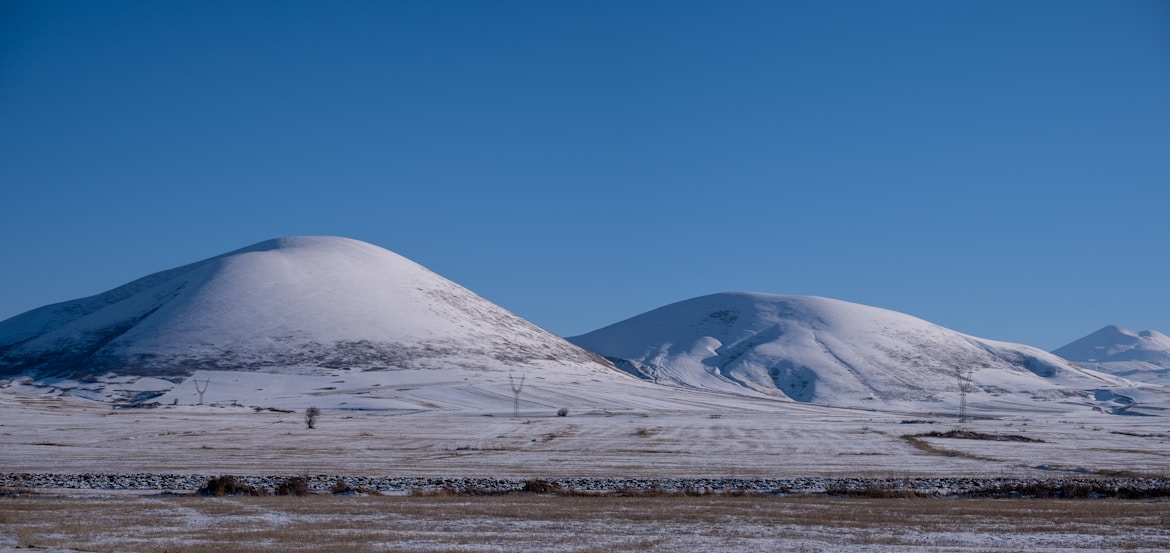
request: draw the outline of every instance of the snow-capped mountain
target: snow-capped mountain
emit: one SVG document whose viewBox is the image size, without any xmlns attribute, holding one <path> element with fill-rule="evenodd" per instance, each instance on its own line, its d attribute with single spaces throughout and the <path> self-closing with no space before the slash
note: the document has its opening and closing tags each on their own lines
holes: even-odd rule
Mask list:
<svg viewBox="0 0 1170 553">
<path fill-rule="evenodd" d="M 587 379 L 634 381 L 603 360 L 543 330 L 405 258 L 371 244 L 339 237 L 292 237 L 267 241 L 185 266 L 153 274 L 98 295 L 39 308 L 0 323 L 0 377 L 24 376 L 38 380 L 102 381 L 97 390 L 133 389 L 137 377 L 146 377 L 156 395 L 199 372 L 224 371 L 313 376 L 368 373 L 362 380 L 373 386 L 403 382 L 476 380 L 486 374 L 500 376 L 529 374 L 530 391 L 536 378 L 566 382 Z M 427 371 L 427 378 L 389 374 L 408 370 Z"/>
<path fill-rule="evenodd" d="M 1135 331 L 1111 325 L 1053 351 L 1057 355 L 1085 367 L 1133 380 L 1170 385 L 1170 337 L 1153 330 Z"/>
<path fill-rule="evenodd" d="M 747 390 L 805 402 L 852 407 L 903 406 L 913 409 L 929 408 L 931 403 L 954 404 L 959 396 L 959 375 L 970 375 L 967 397 L 974 406 L 1026 401 L 1066 401 L 1117 409 L 1132 405 L 1147 393 L 1123 379 L 1086 370 L 1054 355 L 1032 347 L 977 339 L 898 312 L 824 298 L 737 292 L 709 295 L 672 304 L 569 340 L 606 357 L 622 369 L 655 382 L 709 390 Z"/>
<path fill-rule="evenodd" d="M 148 276 L 95 296 L 43 307 L 0 322 L 0 388 L 28 387 L 106 401 L 228 402 L 242 405 L 379 409 L 510 410 L 519 395 L 521 409 L 706 409 L 797 402 L 875 409 L 950 411 L 957 400 L 959 375 L 971 373 L 971 403 L 1005 409 L 1035 408 L 1035 400 L 1118 410 L 1135 409 L 1160 393 L 1117 377 L 1090 371 L 1032 347 L 978 340 L 896 312 L 827 299 L 744 293 L 717 294 L 677 303 L 577 338 L 574 346 L 409 260 L 374 245 L 338 237 L 293 237 L 273 240 Z M 619 369 L 589 349 L 610 358 Z"/>
</svg>

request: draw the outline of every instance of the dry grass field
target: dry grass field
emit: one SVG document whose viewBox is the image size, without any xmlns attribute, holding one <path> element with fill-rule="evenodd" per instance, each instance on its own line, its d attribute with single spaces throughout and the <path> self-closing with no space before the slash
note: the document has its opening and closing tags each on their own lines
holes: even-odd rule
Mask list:
<svg viewBox="0 0 1170 553">
<path fill-rule="evenodd" d="M 887 499 L 746 496 L 568 497 L 524 493 L 492 497 L 414 496 L 400 497 L 340 496 L 278 497 L 118 496 L 72 497 L 37 494 L 0 498 L 1 550 L 49 550 L 162 553 L 327 551 L 341 553 L 375 552 L 534 551 L 596 552 L 619 551 L 913 551 L 948 552 L 1165 551 L 1170 549 L 1170 501 L 1075 500 Z"/>
</svg>

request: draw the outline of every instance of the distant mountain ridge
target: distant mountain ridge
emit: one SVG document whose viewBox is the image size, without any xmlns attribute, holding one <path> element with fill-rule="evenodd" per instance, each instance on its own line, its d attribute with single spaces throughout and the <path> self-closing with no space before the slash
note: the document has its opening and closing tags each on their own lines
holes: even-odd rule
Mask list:
<svg viewBox="0 0 1170 553">
<path fill-rule="evenodd" d="M 1138 381 L 1170 385 L 1170 337 L 1153 330 L 1135 331 L 1114 325 L 1110 325 L 1053 351 L 1053 353 L 1084 367 Z"/>
<path fill-rule="evenodd" d="M 971 373 L 970 397 L 986 403 L 1036 399 L 1096 404 L 1102 398 L 1126 398 L 1122 402 L 1134 401 L 1131 382 L 1085 369 L 1040 349 L 970 337 L 901 313 L 826 298 L 735 292 L 702 296 L 666 306 L 569 340 L 604 356 L 623 369 L 654 382 L 701 389 L 742 390 L 790 398 L 797 401 L 861 408 L 878 404 L 917 406 L 954 403 L 959 396 L 959 372 Z"/>
<path fill-rule="evenodd" d="M 1051 352 L 1073 362 L 1102 363 L 1124 361 L 1139 361 L 1170 368 L 1170 337 L 1152 330 L 1134 331 L 1113 325 L 1109 325 L 1089 335 L 1056 349 Z"/>
</svg>

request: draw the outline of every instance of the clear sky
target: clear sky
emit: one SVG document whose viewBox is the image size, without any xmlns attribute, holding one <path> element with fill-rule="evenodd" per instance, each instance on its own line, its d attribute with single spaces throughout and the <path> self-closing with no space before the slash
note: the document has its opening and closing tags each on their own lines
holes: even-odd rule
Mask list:
<svg viewBox="0 0 1170 553">
<path fill-rule="evenodd" d="M 969 334 L 1053 349 L 1108 324 L 1170 331 L 1170 1 L 971 1 L 661 2 L 227 1 L 5 1 L 0 2 L 0 320 L 42 305 L 98 293 L 141 276 L 286 234 L 330 234 L 361 239 L 400 253 L 560 335 L 577 335 L 674 301 L 729 290 L 826 296 L 902 311 Z"/>
</svg>

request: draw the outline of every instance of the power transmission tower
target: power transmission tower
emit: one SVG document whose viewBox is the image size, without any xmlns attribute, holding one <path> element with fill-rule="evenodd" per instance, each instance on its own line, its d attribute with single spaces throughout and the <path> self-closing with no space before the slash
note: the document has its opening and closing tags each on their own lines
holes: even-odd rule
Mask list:
<svg viewBox="0 0 1170 553">
<path fill-rule="evenodd" d="M 519 385 L 516 384 L 511 374 L 509 374 L 509 380 L 511 388 L 514 394 L 514 401 L 513 418 L 519 418 L 519 412 L 520 394 L 524 383 L 525 375 L 522 375 Z"/>
<path fill-rule="evenodd" d="M 199 405 L 202 405 L 203 403 L 204 394 L 207 390 L 210 380 L 206 379 L 202 381 L 203 385 L 201 390 L 200 385 L 200 380 L 194 378 L 195 387 L 197 392 L 199 396 Z"/>
<path fill-rule="evenodd" d="M 960 367 L 956 369 L 960 394 L 959 415 L 959 424 L 967 422 L 967 393 L 970 391 L 973 372 L 973 368 L 964 368 Z"/>
</svg>

